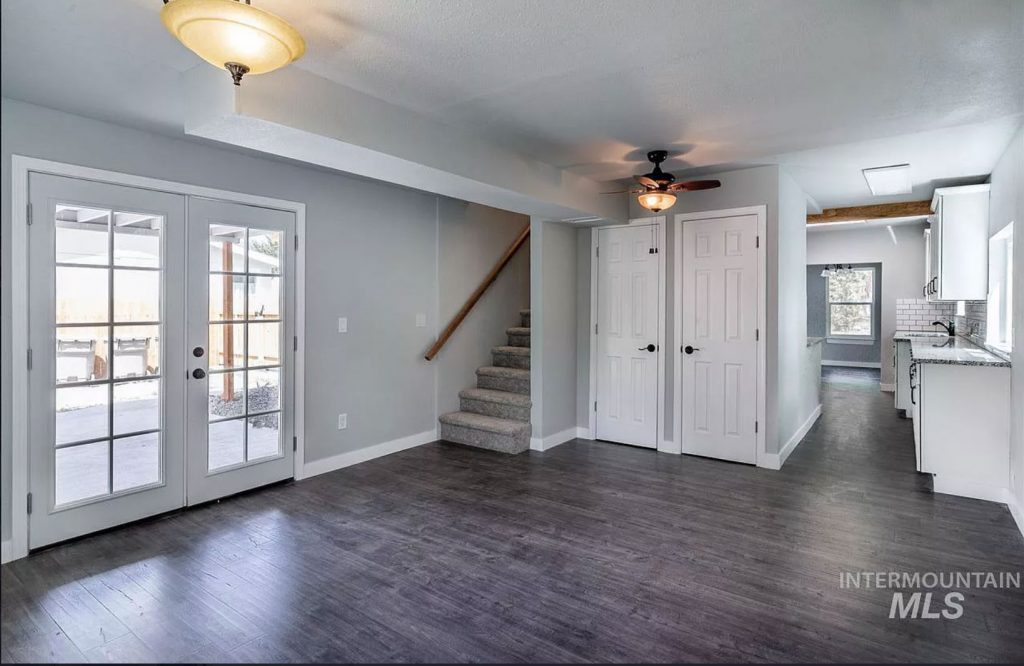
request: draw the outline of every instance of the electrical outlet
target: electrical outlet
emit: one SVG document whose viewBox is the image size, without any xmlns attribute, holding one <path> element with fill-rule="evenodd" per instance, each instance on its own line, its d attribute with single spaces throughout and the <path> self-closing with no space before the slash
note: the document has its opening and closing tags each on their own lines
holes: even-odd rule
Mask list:
<svg viewBox="0 0 1024 666">
<path fill-rule="evenodd" d="M 337 426 L 339 430 L 347 429 L 347 414 L 343 413 L 338 415 L 338 424 Z"/>
<path fill-rule="evenodd" d="M 347 333 L 348 327 L 347 317 L 339 317 L 338 320 L 338 333 Z"/>
<path fill-rule="evenodd" d="M 415 327 L 426 327 L 426 314 L 422 313 L 417 313 L 415 320 Z"/>
</svg>

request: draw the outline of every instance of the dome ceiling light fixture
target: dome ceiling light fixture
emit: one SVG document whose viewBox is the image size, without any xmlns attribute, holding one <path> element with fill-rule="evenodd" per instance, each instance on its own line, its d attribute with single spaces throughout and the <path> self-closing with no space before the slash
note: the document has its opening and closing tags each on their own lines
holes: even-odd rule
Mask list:
<svg viewBox="0 0 1024 666">
<path fill-rule="evenodd" d="M 165 0 L 160 17 L 166 29 L 188 48 L 210 64 L 227 69 L 235 85 L 239 85 L 244 74 L 256 75 L 276 70 L 300 58 L 305 53 L 305 43 L 298 31 L 278 16 L 251 5 L 249 0 Z"/>
<path fill-rule="evenodd" d="M 668 158 L 668 151 L 662 150 L 654 150 L 647 153 L 647 159 L 655 165 L 653 169 L 649 174 L 633 176 L 635 180 L 641 185 L 643 189 L 627 190 L 612 192 L 607 192 L 603 194 L 618 194 L 626 192 L 637 194 L 637 202 L 644 208 L 656 213 L 671 208 L 677 200 L 676 191 L 692 191 L 716 188 L 722 186 L 719 180 L 698 180 L 675 183 L 675 175 L 661 171 L 660 164 Z"/>
</svg>

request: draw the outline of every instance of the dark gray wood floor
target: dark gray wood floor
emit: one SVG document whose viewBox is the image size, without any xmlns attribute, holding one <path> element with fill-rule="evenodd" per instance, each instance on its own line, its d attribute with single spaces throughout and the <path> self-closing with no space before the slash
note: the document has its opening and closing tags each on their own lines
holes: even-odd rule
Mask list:
<svg viewBox="0 0 1024 666">
<path fill-rule="evenodd" d="M 616 661 L 1021 660 L 1024 656 L 1024 594 L 1019 590 L 967 590 L 961 620 L 889 620 L 890 591 L 839 589 L 844 571 L 1019 571 L 1024 568 L 1024 542 L 1005 506 L 932 494 L 924 477 L 915 473 L 910 422 L 897 418 L 889 395 L 826 384 L 824 414 L 781 472 L 608 444 L 575 441 L 546 452 L 511 457 L 436 443 L 291 485 L 280 486 L 44 551 L 2 567 L 2 657 L 4 661 L 102 660 L 271 661 L 363 660 L 470 661 Z"/>
</svg>

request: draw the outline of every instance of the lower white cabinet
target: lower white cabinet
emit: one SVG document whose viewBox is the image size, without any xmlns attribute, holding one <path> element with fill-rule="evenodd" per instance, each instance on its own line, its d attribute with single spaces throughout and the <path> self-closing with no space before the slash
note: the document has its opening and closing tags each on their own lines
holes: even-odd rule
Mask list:
<svg viewBox="0 0 1024 666">
<path fill-rule="evenodd" d="M 894 399 L 896 409 L 906 411 L 906 416 L 911 416 L 910 385 L 910 379 L 909 374 L 911 365 L 909 340 L 898 340 L 894 343 L 894 370 L 895 384 Z"/>
<path fill-rule="evenodd" d="M 934 474 L 933 487 L 935 492 L 964 496 L 993 501 L 1005 501 L 1009 484 L 1010 369 L 1006 367 L 924 363 L 915 363 L 911 372 L 914 381 L 912 390 L 915 444 L 918 451 L 918 471 Z"/>
</svg>

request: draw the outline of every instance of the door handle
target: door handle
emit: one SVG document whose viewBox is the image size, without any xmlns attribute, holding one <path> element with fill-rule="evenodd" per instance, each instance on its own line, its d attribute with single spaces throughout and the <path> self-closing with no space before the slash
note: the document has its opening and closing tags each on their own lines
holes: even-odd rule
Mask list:
<svg viewBox="0 0 1024 666">
<path fill-rule="evenodd" d="M 700 351 L 700 349 L 688 345 L 684 347 L 683 351 L 687 354 L 691 354 L 696 351 Z"/>
<path fill-rule="evenodd" d="M 652 352 L 656 351 L 656 346 L 652 343 L 650 344 L 649 344 L 645 347 L 638 348 L 639 351 L 643 351 Z"/>
<path fill-rule="evenodd" d="M 205 378 L 206 374 L 203 369 L 198 368 L 192 371 L 192 377 L 196 379 L 201 379 Z"/>
</svg>

